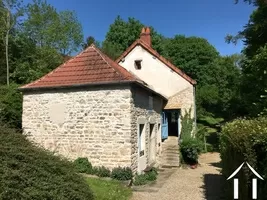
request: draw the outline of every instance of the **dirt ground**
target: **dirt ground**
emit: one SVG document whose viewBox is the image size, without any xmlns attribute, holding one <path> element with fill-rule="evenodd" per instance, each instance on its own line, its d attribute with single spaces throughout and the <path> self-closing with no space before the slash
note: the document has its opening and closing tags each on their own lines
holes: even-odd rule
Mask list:
<svg viewBox="0 0 267 200">
<path fill-rule="evenodd" d="M 200 166 L 195 169 L 183 168 L 176 169 L 169 178 L 165 178 L 164 183 L 157 183 L 153 186 L 148 187 L 143 191 L 134 192 L 131 200 L 157 200 L 161 199 L 176 200 L 201 200 L 205 199 L 210 200 L 216 200 L 220 199 L 221 193 L 221 186 L 222 178 L 220 174 L 220 166 L 219 168 L 220 161 L 220 157 L 219 153 L 207 153 L 201 155 L 199 159 Z M 157 188 L 157 184 L 161 186 L 153 192 L 153 188 Z M 162 181 L 159 176 L 160 181 Z"/>
</svg>

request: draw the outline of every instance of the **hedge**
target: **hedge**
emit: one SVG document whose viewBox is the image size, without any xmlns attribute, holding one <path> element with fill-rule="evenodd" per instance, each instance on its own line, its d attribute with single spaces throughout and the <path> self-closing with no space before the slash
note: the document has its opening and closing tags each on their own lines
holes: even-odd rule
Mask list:
<svg viewBox="0 0 267 200">
<path fill-rule="evenodd" d="M 14 128 L 21 129 L 22 113 L 22 94 L 16 89 L 20 86 L 15 84 L 10 84 L 10 86 L 2 85 L 0 85 L 0 120 L 12 127 Z"/>
<path fill-rule="evenodd" d="M 0 199 L 23 199 L 70 200 L 87 200 L 94 199 L 92 192 L 86 182 L 84 178 L 77 174 L 72 163 L 51 153 L 35 146 L 27 140 L 24 136 L 19 133 L 17 133 L 11 129 L 0 126 Z"/>
<path fill-rule="evenodd" d="M 222 173 L 225 180 L 244 162 L 248 162 L 265 180 L 267 176 L 267 118 L 258 118 L 249 120 L 245 119 L 239 119 L 227 124 L 223 127 L 222 132 L 220 138 L 220 148 L 222 163 Z M 245 164 L 243 168 L 237 175 L 239 179 L 239 199 L 246 200 L 251 199 L 252 195 L 251 181 L 253 177 L 255 177 Z M 258 180 L 258 199 L 262 200 L 267 199 L 266 193 L 267 189 L 267 182 L 265 181 Z M 233 180 L 225 181 L 224 193 L 225 195 L 225 199 L 233 199 Z"/>
</svg>

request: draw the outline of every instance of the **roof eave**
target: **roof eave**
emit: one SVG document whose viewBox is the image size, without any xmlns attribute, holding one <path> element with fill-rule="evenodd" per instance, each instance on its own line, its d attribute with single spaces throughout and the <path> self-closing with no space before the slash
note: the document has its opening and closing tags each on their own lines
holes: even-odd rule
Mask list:
<svg viewBox="0 0 267 200">
<path fill-rule="evenodd" d="M 137 39 L 130 47 L 129 46 L 127 50 L 122 53 L 120 57 L 116 59 L 117 64 L 118 63 L 130 53 L 135 47 L 139 45 L 146 49 L 147 50 L 153 55 L 157 57 L 161 56 L 160 55 L 156 55 L 152 52 L 149 49 L 140 39 Z M 177 68 L 179 70 L 184 74 L 177 73 L 181 76 L 186 80 L 193 85 L 196 85 L 197 84 L 196 80 L 193 79 L 187 75 L 179 69 Z M 161 59 L 160 60 L 165 64 Z M 155 51 L 154 49 L 151 50 Z M 161 57 L 163 58 L 162 55 Z M 165 57 L 164 59 L 166 60 Z"/>
<path fill-rule="evenodd" d="M 167 101 L 168 99 L 168 98 L 159 93 L 152 89 L 148 87 L 139 81 L 137 81 L 133 82 L 145 89 L 155 94 L 163 99 Z"/>
<path fill-rule="evenodd" d="M 55 86 L 51 86 L 33 87 L 21 87 L 17 89 L 22 92 L 35 91 L 54 90 L 64 89 L 77 88 L 81 88 L 99 86 L 113 85 L 132 84 L 136 84 L 149 91 L 155 94 L 165 100 L 167 100 L 167 98 L 159 93 L 148 87 L 144 85 L 145 84 L 137 80 L 125 80 L 123 81 L 117 81 L 101 82 L 93 83 L 77 84 L 69 85 Z"/>
<path fill-rule="evenodd" d="M 127 84 L 135 82 L 134 80 L 126 80 L 122 81 L 108 81 L 102 82 L 90 83 L 76 84 L 68 85 L 50 86 L 33 87 L 27 86 L 29 87 L 21 87 L 17 89 L 22 92 L 31 91 L 39 91 L 46 90 L 61 89 L 78 88 L 90 87 L 99 86 L 110 85 L 114 85 Z"/>
</svg>

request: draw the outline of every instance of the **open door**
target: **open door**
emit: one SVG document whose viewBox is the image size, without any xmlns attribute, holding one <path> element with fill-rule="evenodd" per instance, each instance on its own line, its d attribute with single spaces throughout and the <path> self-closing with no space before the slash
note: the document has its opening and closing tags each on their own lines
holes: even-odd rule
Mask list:
<svg viewBox="0 0 267 200">
<path fill-rule="evenodd" d="M 168 119 L 166 114 L 167 113 L 163 111 L 162 114 L 162 139 L 167 139 L 168 137 Z"/>
</svg>

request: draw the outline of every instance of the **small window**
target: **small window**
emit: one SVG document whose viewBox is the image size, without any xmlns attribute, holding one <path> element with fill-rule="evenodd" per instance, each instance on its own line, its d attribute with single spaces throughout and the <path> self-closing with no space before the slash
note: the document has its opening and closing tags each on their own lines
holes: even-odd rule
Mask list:
<svg viewBox="0 0 267 200">
<path fill-rule="evenodd" d="M 135 60 L 135 67 L 137 70 L 141 70 L 142 66 L 142 64 L 141 66 L 142 60 Z"/>
<path fill-rule="evenodd" d="M 149 96 L 149 110 L 153 110 L 153 96 Z"/>
<path fill-rule="evenodd" d="M 144 156 L 145 148 L 145 128 L 144 130 L 145 125 L 143 124 L 139 124 L 139 155 L 140 157 Z"/>
</svg>

